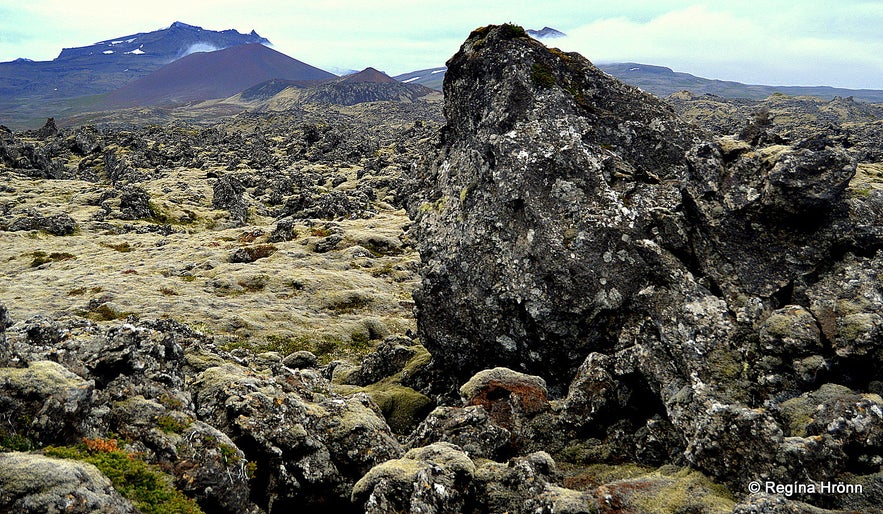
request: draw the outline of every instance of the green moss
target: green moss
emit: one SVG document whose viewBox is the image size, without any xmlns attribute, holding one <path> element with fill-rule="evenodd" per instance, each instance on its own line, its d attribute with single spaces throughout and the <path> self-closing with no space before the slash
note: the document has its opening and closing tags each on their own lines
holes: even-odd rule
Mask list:
<svg viewBox="0 0 883 514">
<path fill-rule="evenodd" d="M 632 479 L 640 477 L 652 472 L 653 468 L 632 463 L 627 463 L 615 465 L 605 464 L 594 464 L 587 466 L 573 466 L 566 463 L 575 461 L 566 461 L 558 463 L 565 475 L 564 485 L 569 488 L 580 490 L 588 490 L 615 481 Z"/>
<path fill-rule="evenodd" d="M 729 513 L 735 505 L 734 498 L 728 489 L 713 482 L 701 473 L 691 469 L 672 466 L 664 466 L 655 470 L 634 464 L 627 463 L 615 465 L 598 464 L 582 468 L 561 467 L 565 474 L 564 486 L 569 488 L 582 491 L 591 491 L 603 485 L 608 492 L 619 500 L 623 507 L 630 507 L 629 511 L 656 514 L 678 512 Z"/>
<path fill-rule="evenodd" d="M 109 248 L 122 253 L 127 253 L 132 251 L 135 249 L 127 242 L 123 242 L 121 243 L 102 243 L 102 246 Z"/>
<path fill-rule="evenodd" d="M 87 311 L 79 313 L 81 316 L 94 321 L 111 321 L 125 318 L 132 314 L 131 312 L 119 311 L 106 304 L 102 304 Z"/>
<path fill-rule="evenodd" d="M 531 79 L 535 85 L 545 88 L 551 88 L 556 84 L 556 80 L 551 71 L 548 67 L 541 63 L 534 63 L 531 67 Z"/>
<path fill-rule="evenodd" d="M 25 452 L 30 451 L 36 448 L 36 445 L 28 437 L 15 433 L 10 433 L 0 430 L 0 452 L 5 451 L 18 451 Z"/>
<path fill-rule="evenodd" d="M 164 432 L 168 433 L 181 434 L 192 424 L 193 420 L 186 416 L 183 420 L 170 415 L 161 415 L 156 419 L 157 427 L 159 428 Z"/>
<path fill-rule="evenodd" d="M 367 307 L 372 304 L 373 298 L 367 294 L 360 291 L 345 291 L 330 295 L 325 304 L 325 308 L 340 313 L 350 313 Z"/>
<path fill-rule="evenodd" d="M 30 265 L 32 267 L 37 267 L 47 263 L 71 260 L 76 258 L 73 254 L 62 252 L 55 252 L 48 254 L 42 251 L 36 251 L 32 253 L 33 259 Z"/>
<path fill-rule="evenodd" d="M 436 212 L 441 212 L 444 208 L 448 201 L 448 197 L 442 197 L 434 202 L 425 202 L 421 204 L 418 210 L 420 214 L 426 214 Z"/>
<path fill-rule="evenodd" d="M 89 451 L 84 445 L 74 447 L 48 447 L 43 450 L 46 456 L 86 462 L 96 466 L 112 483 L 114 487 L 120 494 L 128 499 L 144 514 L 199 514 L 203 512 L 195 502 L 173 487 L 171 477 L 163 473 L 156 467 L 148 464 L 135 455 L 121 450 L 103 451 Z"/>
<path fill-rule="evenodd" d="M 322 227 L 315 227 L 310 230 L 310 235 L 317 237 L 328 237 L 333 233 L 330 229 Z"/>
<path fill-rule="evenodd" d="M 430 398 L 408 387 L 395 384 L 385 384 L 381 382 L 366 387 L 365 391 L 378 406 L 392 431 L 398 434 L 407 434 L 436 406 Z"/>
<path fill-rule="evenodd" d="M 251 276 L 238 280 L 238 284 L 248 292 L 255 292 L 263 290 L 269 282 L 270 278 L 268 275 L 262 274 Z"/>
<path fill-rule="evenodd" d="M 665 479 L 660 481 L 663 485 L 650 494 L 644 495 L 634 495 L 633 502 L 641 512 L 652 513 L 688 512 L 725 513 L 732 512 L 735 503 L 730 492 L 723 486 L 713 483 L 701 473 L 687 468 L 676 470 L 663 467 L 655 475 Z"/>
<path fill-rule="evenodd" d="M 151 215 L 150 222 L 157 224 L 175 224 L 180 223 L 165 209 L 164 209 L 154 202 L 149 202 L 148 204 Z"/>
<path fill-rule="evenodd" d="M 790 436 L 803 437 L 807 435 L 806 429 L 812 423 L 815 407 L 806 397 L 802 396 L 787 400 L 780 405 L 781 412 L 785 419 L 786 434 Z"/>
<path fill-rule="evenodd" d="M 528 36 L 524 28 L 518 25 L 513 24 L 509 23 L 506 23 L 500 26 L 501 35 L 506 39 L 524 38 Z"/>
</svg>

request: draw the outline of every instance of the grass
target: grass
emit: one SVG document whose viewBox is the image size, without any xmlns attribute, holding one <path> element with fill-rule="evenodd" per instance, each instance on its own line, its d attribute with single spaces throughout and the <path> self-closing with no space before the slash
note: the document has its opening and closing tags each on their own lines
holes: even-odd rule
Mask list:
<svg viewBox="0 0 883 514">
<path fill-rule="evenodd" d="M 199 514 L 204 513 L 195 502 L 173 487 L 171 477 L 160 471 L 158 467 L 146 463 L 136 454 L 126 452 L 118 447 L 116 439 L 85 439 L 83 444 L 70 447 L 46 447 L 43 454 L 52 457 L 86 462 L 95 466 L 110 480 L 117 491 L 132 502 L 143 514 Z"/>
</svg>

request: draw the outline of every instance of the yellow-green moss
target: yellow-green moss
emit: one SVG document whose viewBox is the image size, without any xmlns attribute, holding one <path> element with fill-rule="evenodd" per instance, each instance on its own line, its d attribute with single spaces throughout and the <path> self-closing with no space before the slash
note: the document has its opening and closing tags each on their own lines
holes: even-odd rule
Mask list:
<svg viewBox="0 0 883 514">
<path fill-rule="evenodd" d="M 95 466 L 108 478 L 119 493 L 128 499 L 144 514 L 199 514 L 203 512 L 195 502 L 173 487 L 171 477 L 162 472 L 155 466 L 148 464 L 133 454 L 118 449 L 110 451 L 89 450 L 83 445 L 72 447 L 48 447 L 43 450 L 47 456 L 90 463 Z"/>
</svg>

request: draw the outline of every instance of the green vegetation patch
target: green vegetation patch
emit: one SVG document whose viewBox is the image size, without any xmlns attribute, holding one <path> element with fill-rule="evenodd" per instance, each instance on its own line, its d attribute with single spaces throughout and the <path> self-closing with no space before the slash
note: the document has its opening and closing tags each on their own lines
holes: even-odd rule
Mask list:
<svg viewBox="0 0 883 514">
<path fill-rule="evenodd" d="M 547 66 L 541 63 L 534 63 L 531 67 L 531 79 L 535 85 L 545 88 L 551 88 L 556 84 L 556 80 L 551 71 Z"/>
<path fill-rule="evenodd" d="M 500 28 L 502 36 L 507 39 L 522 38 L 528 37 L 527 33 L 524 28 L 518 25 L 510 23 L 504 23 Z"/>
<path fill-rule="evenodd" d="M 165 433 L 182 434 L 192 424 L 193 420 L 186 416 L 182 419 L 178 417 L 166 414 L 158 417 L 156 421 L 157 427 Z"/>
<path fill-rule="evenodd" d="M 81 316 L 94 321 L 111 321 L 125 318 L 132 314 L 131 312 L 120 311 L 104 303 L 88 310 L 79 313 Z"/>
<path fill-rule="evenodd" d="M 121 243 L 101 243 L 103 247 L 109 248 L 122 253 L 127 253 L 132 251 L 135 249 L 127 242 L 123 242 Z"/>
<path fill-rule="evenodd" d="M 55 252 L 47 254 L 46 252 L 40 251 L 36 251 L 32 253 L 33 260 L 30 265 L 32 267 L 38 267 L 46 263 L 57 262 L 75 259 L 76 258 L 73 254 L 62 252 Z"/>
<path fill-rule="evenodd" d="M 182 492 L 174 488 L 172 478 L 161 471 L 156 467 L 145 462 L 136 454 L 126 452 L 118 448 L 115 440 L 86 440 L 84 444 L 71 447 L 47 447 L 43 451 L 47 456 L 90 463 L 95 466 L 108 478 L 119 493 L 128 499 L 144 514 L 199 514 L 204 513 L 194 501 L 186 497 Z"/>
</svg>

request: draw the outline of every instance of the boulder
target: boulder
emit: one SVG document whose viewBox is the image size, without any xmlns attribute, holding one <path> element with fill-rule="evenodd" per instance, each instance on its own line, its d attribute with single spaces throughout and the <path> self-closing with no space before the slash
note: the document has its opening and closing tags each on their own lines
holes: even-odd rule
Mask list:
<svg viewBox="0 0 883 514">
<path fill-rule="evenodd" d="M 475 465 L 460 448 L 448 443 L 435 443 L 428 446 L 410 450 L 402 458 L 386 461 L 370 470 L 352 488 L 352 502 L 363 508 L 365 513 L 410 512 L 457 513 L 464 512 L 469 499 L 469 487 L 475 472 Z"/>
<path fill-rule="evenodd" d="M 50 234 L 57 236 L 64 236 L 73 234 L 78 228 L 76 221 L 67 214 L 61 213 L 47 215 L 43 215 L 32 211 L 28 211 L 23 215 L 16 218 L 9 224 L 7 230 L 14 231 L 42 230 Z"/>
<path fill-rule="evenodd" d="M 615 80 L 578 55 L 551 51 L 542 44 L 501 27 L 488 27 L 474 31 L 449 63 L 445 79 L 445 112 L 448 122 L 443 130 L 444 148 L 415 178 L 417 191 L 409 206 L 423 263 L 421 288 L 414 293 L 421 339 L 438 363 L 463 381 L 479 370 L 497 365 L 544 377 L 554 392 L 561 393 L 572 373 L 590 351 L 611 349 L 623 312 L 635 295 L 660 280 L 641 241 L 654 238 L 665 216 L 672 217 L 680 206 L 679 182 L 687 176 L 686 153 L 699 135 L 659 100 Z"/>
<path fill-rule="evenodd" d="M 230 175 L 223 175 L 216 180 L 213 187 L 212 207 L 216 209 L 225 210 L 229 212 L 231 221 L 238 225 L 244 225 L 248 216 L 249 203 L 245 196 L 245 188 L 241 182 L 235 177 Z"/>
<path fill-rule="evenodd" d="M 331 394 L 329 384 L 312 370 L 288 370 L 279 378 L 255 373 L 241 366 L 227 364 L 209 368 L 202 372 L 192 386 L 197 417 L 226 433 L 238 447 L 242 447 L 248 460 L 258 462 L 255 480 L 264 486 L 255 492 L 258 505 L 270 512 L 281 512 L 294 507 L 300 508 L 332 505 L 342 509 L 348 508 L 349 492 L 356 481 L 377 464 L 400 456 L 402 451 L 374 404 L 365 394 L 341 397 Z"/>
<path fill-rule="evenodd" d="M 110 481 L 94 465 L 73 461 L 51 458 L 40 455 L 13 452 L 0 454 L 0 511 L 27 514 L 41 514 L 55 512 L 78 514 L 110 513 L 117 514 L 133 514 L 140 512 L 113 488 Z"/>
<path fill-rule="evenodd" d="M 0 436 L 22 438 L 38 445 L 76 443 L 82 435 L 84 419 L 92 405 L 94 382 L 83 379 L 57 363 L 49 361 L 33 361 L 25 368 L 0 368 L 0 407 L 6 420 L 0 428 Z"/>
</svg>

